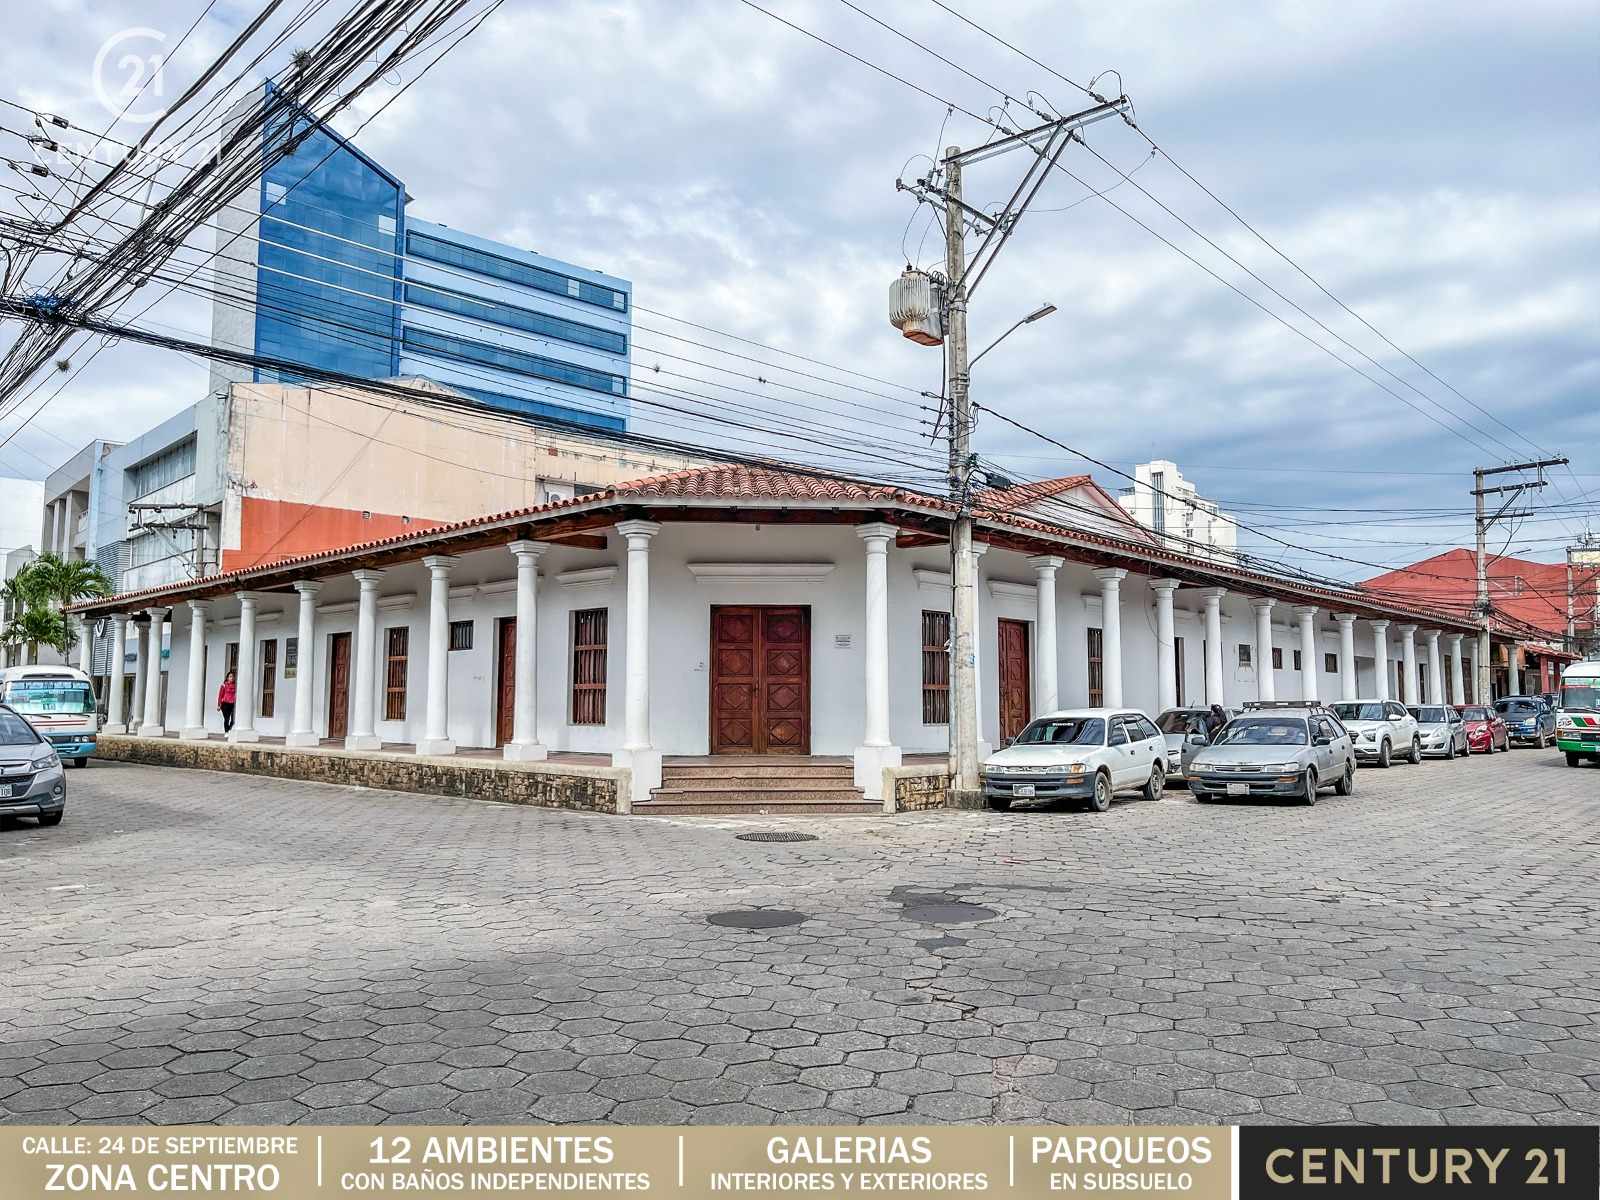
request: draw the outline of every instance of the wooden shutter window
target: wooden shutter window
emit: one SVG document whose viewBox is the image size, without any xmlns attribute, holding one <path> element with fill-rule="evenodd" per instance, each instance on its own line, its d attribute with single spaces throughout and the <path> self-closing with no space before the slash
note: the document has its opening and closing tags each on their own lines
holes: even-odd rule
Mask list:
<svg viewBox="0 0 1600 1200">
<path fill-rule="evenodd" d="M 949 684 L 950 652 L 949 648 L 950 616 L 948 612 L 924 610 L 922 614 L 922 724 L 927 725 L 948 725 L 950 717 Z"/>
<path fill-rule="evenodd" d="M 225 648 L 225 672 L 237 672 L 239 652 L 239 644 L 235 642 L 227 642 Z"/>
<path fill-rule="evenodd" d="M 272 639 L 261 644 L 261 685 L 259 717 L 268 718 L 275 716 L 275 698 L 277 675 L 277 639 Z"/>
<path fill-rule="evenodd" d="M 607 653 L 608 610 L 603 608 L 574 611 L 572 627 L 572 672 L 571 723 L 575 725 L 602 725 L 606 724 Z"/>
<path fill-rule="evenodd" d="M 1087 632 L 1088 687 L 1090 707 L 1101 707 L 1104 701 L 1103 634 L 1102 628 L 1088 627 Z"/>
<path fill-rule="evenodd" d="M 391 627 L 386 632 L 386 660 L 384 720 L 403 721 L 406 717 L 406 705 L 409 628 L 405 626 Z"/>
</svg>

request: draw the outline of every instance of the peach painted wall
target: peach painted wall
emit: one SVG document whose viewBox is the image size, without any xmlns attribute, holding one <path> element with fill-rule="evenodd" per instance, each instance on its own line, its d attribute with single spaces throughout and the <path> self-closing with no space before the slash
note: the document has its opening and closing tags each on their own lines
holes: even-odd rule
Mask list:
<svg viewBox="0 0 1600 1200">
<path fill-rule="evenodd" d="M 441 521 L 379 513 L 365 514 L 356 510 L 243 497 L 240 525 L 240 548 L 223 550 L 221 567 L 225 571 L 243 568 L 437 527 Z"/>
</svg>

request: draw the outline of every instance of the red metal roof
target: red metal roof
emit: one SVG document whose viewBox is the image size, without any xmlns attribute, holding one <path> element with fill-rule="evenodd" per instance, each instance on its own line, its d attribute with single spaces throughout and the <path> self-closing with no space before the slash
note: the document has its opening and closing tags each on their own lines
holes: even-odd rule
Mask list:
<svg viewBox="0 0 1600 1200">
<path fill-rule="evenodd" d="M 1499 555 L 1488 561 L 1489 598 L 1496 612 L 1495 627 L 1520 634 L 1532 629 L 1559 643 L 1566 631 L 1566 563 L 1545 563 Z M 1471 613 L 1476 599 L 1476 551 L 1457 548 L 1363 582 L 1362 588 L 1387 596 L 1426 604 L 1436 609 L 1466 616 Z M 1577 628 L 1588 630 L 1592 626 L 1596 580 L 1600 578 L 1600 567 L 1574 567 L 1574 592 L 1587 595 L 1588 603 L 1578 602 L 1574 607 Z"/>
</svg>

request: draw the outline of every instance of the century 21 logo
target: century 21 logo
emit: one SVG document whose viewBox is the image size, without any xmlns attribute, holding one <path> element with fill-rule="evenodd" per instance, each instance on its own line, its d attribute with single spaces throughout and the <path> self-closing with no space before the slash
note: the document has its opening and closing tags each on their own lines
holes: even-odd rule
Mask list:
<svg viewBox="0 0 1600 1200">
<path fill-rule="evenodd" d="M 131 27 L 114 34 L 103 42 L 96 55 L 93 67 L 93 86 L 97 100 L 113 117 L 138 123 L 148 123 L 156 119 L 164 109 L 165 34 L 150 27 Z"/>
</svg>

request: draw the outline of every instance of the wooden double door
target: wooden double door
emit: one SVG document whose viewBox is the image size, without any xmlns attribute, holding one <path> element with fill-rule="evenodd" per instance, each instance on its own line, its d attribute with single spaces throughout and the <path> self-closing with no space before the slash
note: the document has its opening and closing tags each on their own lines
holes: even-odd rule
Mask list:
<svg viewBox="0 0 1600 1200">
<path fill-rule="evenodd" d="M 771 606 L 711 606 L 710 743 L 713 754 L 810 754 L 810 615 L 809 606 L 775 605 Z"/>
</svg>

